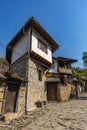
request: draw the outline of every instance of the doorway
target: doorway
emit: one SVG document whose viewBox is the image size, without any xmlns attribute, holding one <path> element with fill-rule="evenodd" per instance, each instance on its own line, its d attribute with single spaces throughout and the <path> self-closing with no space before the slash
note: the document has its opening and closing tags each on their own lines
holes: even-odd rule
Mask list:
<svg viewBox="0 0 87 130">
<path fill-rule="evenodd" d="M 57 101 L 57 83 L 47 83 L 47 100 L 50 101 Z"/>
<path fill-rule="evenodd" d="M 13 112 L 15 112 L 17 107 L 17 104 L 18 94 L 20 86 L 20 82 L 15 80 L 9 80 L 6 86 L 5 95 L 5 100 L 6 100 L 4 109 L 4 113 Z"/>
</svg>

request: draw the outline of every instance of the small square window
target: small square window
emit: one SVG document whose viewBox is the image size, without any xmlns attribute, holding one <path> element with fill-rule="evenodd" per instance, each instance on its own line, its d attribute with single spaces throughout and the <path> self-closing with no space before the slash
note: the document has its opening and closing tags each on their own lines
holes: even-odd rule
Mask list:
<svg viewBox="0 0 87 130">
<path fill-rule="evenodd" d="M 39 69 L 38 72 L 38 80 L 41 81 L 42 81 L 42 70 Z"/>
<path fill-rule="evenodd" d="M 54 60 L 51 66 L 52 69 L 55 69 L 55 63 Z"/>
<path fill-rule="evenodd" d="M 47 53 L 47 46 L 44 42 L 39 39 L 38 40 L 38 48 L 42 50 L 43 52 Z"/>
</svg>

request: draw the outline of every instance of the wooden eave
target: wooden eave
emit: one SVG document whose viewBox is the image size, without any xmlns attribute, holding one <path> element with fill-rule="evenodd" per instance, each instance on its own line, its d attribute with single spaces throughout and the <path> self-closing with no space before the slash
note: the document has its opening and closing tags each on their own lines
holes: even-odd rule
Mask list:
<svg viewBox="0 0 87 130">
<path fill-rule="evenodd" d="M 63 57 L 58 57 L 57 60 L 58 58 L 58 63 L 61 64 L 65 63 L 65 65 L 67 65 L 77 62 L 77 60 L 76 59 L 72 59 Z"/>
<path fill-rule="evenodd" d="M 56 77 L 54 78 L 58 77 L 58 73 L 54 73 L 48 72 L 46 74 L 47 79 L 49 77 Z"/>
<path fill-rule="evenodd" d="M 57 57 L 52 56 L 54 57 L 51 58 L 57 60 Z"/>
<path fill-rule="evenodd" d="M 36 60 L 44 65 L 48 66 L 49 67 L 52 63 L 48 61 L 44 58 L 39 55 L 33 51 L 30 51 L 30 57 Z"/>
<path fill-rule="evenodd" d="M 36 19 L 33 18 L 35 17 L 31 17 L 24 25 L 16 35 L 9 43 L 6 48 L 6 58 L 9 63 L 11 63 L 12 50 L 13 48 L 16 44 L 19 39 L 24 35 L 23 32 L 23 27 L 25 30 L 26 33 L 30 27 L 32 30 L 33 28 L 37 30 L 37 32 L 38 32 L 51 44 L 52 48 L 52 52 L 54 52 L 59 46 L 55 41 L 45 30 L 36 20 Z"/>
<path fill-rule="evenodd" d="M 20 76 L 16 73 L 10 72 L 6 72 L 5 76 L 8 78 L 13 78 L 22 82 L 26 82 L 28 81 L 24 78 Z"/>
</svg>

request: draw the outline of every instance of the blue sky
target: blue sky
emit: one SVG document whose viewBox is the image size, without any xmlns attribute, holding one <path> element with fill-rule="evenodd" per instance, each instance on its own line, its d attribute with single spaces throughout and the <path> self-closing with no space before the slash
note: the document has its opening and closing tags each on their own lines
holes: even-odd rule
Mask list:
<svg viewBox="0 0 87 130">
<path fill-rule="evenodd" d="M 56 41 L 60 46 L 59 50 L 54 53 L 55 56 L 63 56 L 65 57 L 78 59 L 78 62 L 74 65 L 82 67 L 83 66 L 82 57 L 82 52 L 87 51 L 87 0 L 7 0 L 9 1 L 4 0 L 0 0 L 0 56 L 3 56 L 5 53 L 5 46 L 2 46 L 1 42 L 6 45 L 7 45 L 9 41 L 10 41 L 23 25 L 29 18 L 29 17 L 34 16 L 38 21 L 47 31 Z"/>
</svg>

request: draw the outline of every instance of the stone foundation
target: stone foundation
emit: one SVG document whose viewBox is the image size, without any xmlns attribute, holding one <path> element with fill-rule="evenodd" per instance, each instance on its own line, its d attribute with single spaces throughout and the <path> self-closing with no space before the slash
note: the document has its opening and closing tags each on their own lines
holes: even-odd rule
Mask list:
<svg viewBox="0 0 87 130">
<path fill-rule="evenodd" d="M 44 67 L 37 62 L 30 58 L 31 59 L 27 60 L 27 54 L 25 55 L 18 60 L 13 64 L 11 66 L 11 71 L 18 73 L 19 75 L 26 78 L 28 77 L 29 79 L 28 78 L 28 83 L 26 87 L 29 89 L 26 89 L 28 90 L 23 91 L 22 92 L 21 87 L 19 91 L 18 104 L 18 112 L 23 112 L 24 110 L 24 108 L 21 108 L 24 106 L 25 108 L 25 100 L 26 100 L 27 105 L 26 103 L 27 112 L 28 111 L 32 110 L 36 108 L 36 104 L 38 101 L 42 101 L 42 102 L 47 100 L 45 88 L 45 82 L 46 78 L 45 73 L 45 67 Z M 39 81 L 38 78 L 38 68 L 40 68 L 41 69 L 43 74 L 42 75 L 42 81 Z M 23 100 L 25 99 L 23 98 L 25 98 L 27 97 L 27 99 Z M 28 94 L 26 97 L 26 94 L 26 93 Z M 26 92 L 25 91 L 26 91 L 28 92 Z"/>
<path fill-rule="evenodd" d="M 25 114 L 25 103 L 26 97 L 25 99 L 26 95 L 26 87 L 20 86 L 20 88 L 18 98 L 17 105 L 17 109 L 15 113 L 14 112 L 12 113 L 8 113 L 4 114 L 4 120 L 7 124 L 8 123 L 12 120 L 16 118 L 19 118 L 24 112 Z"/>
<path fill-rule="evenodd" d="M 30 70 L 30 73 L 29 78 L 30 76 L 28 86 L 28 94 L 27 109 L 28 111 L 32 110 L 36 108 L 36 103 L 39 101 L 46 101 L 47 100 L 45 88 L 45 82 L 46 78 L 45 73 L 45 68 L 40 65 L 31 59 L 30 59 L 29 63 L 30 61 L 30 68 L 29 66 Z M 38 68 L 39 68 L 43 71 L 42 74 L 42 81 L 39 81 L 38 76 Z"/>
<path fill-rule="evenodd" d="M 14 119 L 18 118 L 20 115 L 17 113 L 7 113 L 5 114 L 4 115 L 4 120 L 7 124 L 8 123 Z"/>
</svg>

